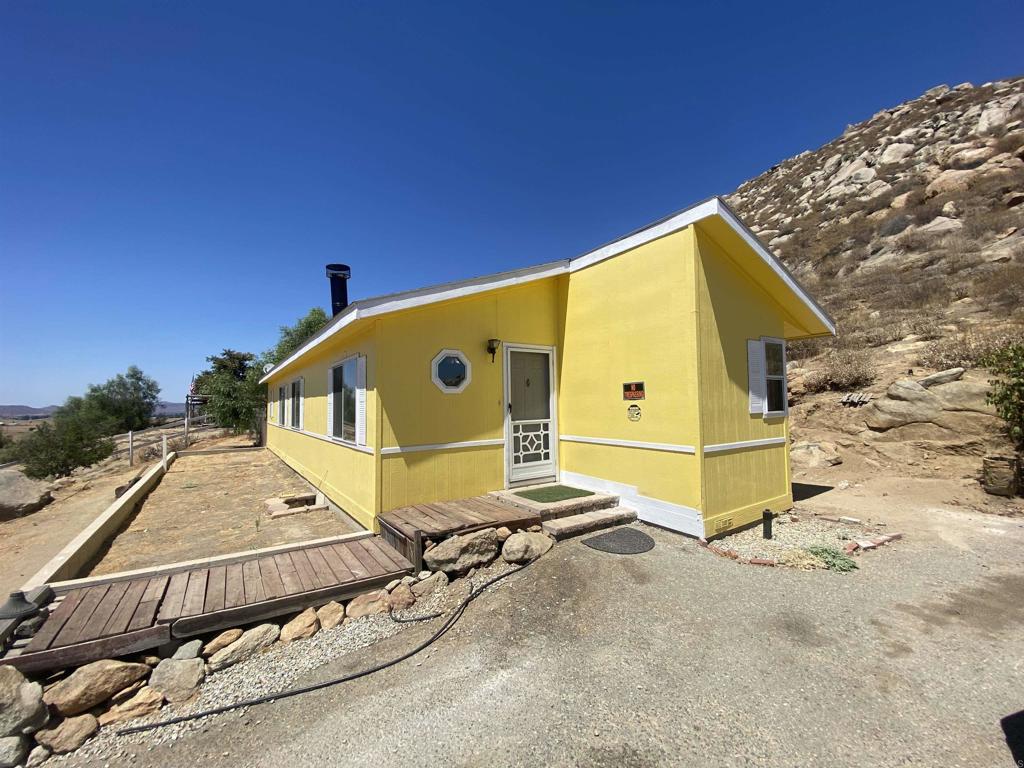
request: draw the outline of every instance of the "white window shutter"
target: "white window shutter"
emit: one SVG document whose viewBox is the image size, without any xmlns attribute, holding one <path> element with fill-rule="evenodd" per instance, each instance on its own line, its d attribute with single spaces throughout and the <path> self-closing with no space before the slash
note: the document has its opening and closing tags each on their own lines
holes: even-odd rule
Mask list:
<svg viewBox="0 0 1024 768">
<path fill-rule="evenodd" d="M 327 374 L 327 429 L 326 434 L 330 437 L 334 437 L 334 406 L 333 377 L 333 369 L 328 367 Z"/>
<path fill-rule="evenodd" d="M 763 414 L 765 405 L 766 393 L 764 353 L 762 340 L 747 340 L 749 412 L 753 414 Z"/>
<path fill-rule="evenodd" d="M 299 378 L 299 428 L 300 430 L 304 428 L 304 378 Z"/>
<path fill-rule="evenodd" d="M 366 357 L 361 355 L 357 359 L 356 390 L 356 441 L 357 445 L 366 445 Z"/>
</svg>

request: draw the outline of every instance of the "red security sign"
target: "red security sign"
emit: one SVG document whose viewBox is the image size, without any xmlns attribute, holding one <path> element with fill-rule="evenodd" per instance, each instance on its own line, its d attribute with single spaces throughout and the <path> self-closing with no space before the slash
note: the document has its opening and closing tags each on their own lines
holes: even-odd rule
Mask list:
<svg viewBox="0 0 1024 768">
<path fill-rule="evenodd" d="M 628 401 L 633 400 L 645 400 L 645 391 L 644 382 L 639 382 L 623 383 L 623 399 Z"/>
</svg>

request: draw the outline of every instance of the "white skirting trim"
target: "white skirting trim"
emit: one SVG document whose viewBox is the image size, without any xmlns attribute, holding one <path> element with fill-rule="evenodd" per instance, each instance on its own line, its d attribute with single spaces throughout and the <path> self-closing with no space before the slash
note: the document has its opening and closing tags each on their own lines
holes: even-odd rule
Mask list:
<svg viewBox="0 0 1024 768">
<path fill-rule="evenodd" d="M 610 438 L 599 438 L 564 434 L 559 436 L 559 440 L 564 441 L 623 447 L 637 448 L 671 452 L 687 454 L 695 454 L 695 447 L 690 445 L 673 444 L 627 440 Z"/>
<path fill-rule="evenodd" d="M 494 439 L 446 443 L 413 445 L 409 446 L 399 446 L 385 447 L 381 449 L 381 455 L 392 455 L 426 451 L 450 450 L 454 449 L 467 448 L 497 446 L 503 446 L 506 441 L 502 438 Z"/>
<path fill-rule="evenodd" d="M 560 474 L 560 482 L 592 491 L 608 493 L 619 496 L 621 505 L 636 511 L 640 520 L 696 537 L 705 535 L 701 511 L 694 508 L 640 495 L 636 486 L 626 484 L 563 470 Z"/>
<path fill-rule="evenodd" d="M 734 450 L 766 447 L 785 444 L 788 440 L 784 437 L 769 438 L 728 443 L 705 445 L 703 450 L 704 454 L 715 453 Z"/>
</svg>

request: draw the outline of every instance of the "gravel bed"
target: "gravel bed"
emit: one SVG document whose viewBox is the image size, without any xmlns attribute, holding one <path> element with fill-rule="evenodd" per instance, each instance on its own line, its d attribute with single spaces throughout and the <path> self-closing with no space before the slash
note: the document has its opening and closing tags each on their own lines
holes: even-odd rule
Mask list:
<svg viewBox="0 0 1024 768">
<path fill-rule="evenodd" d="M 99 733 L 75 752 L 51 758 L 47 765 L 71 764 L 83 759 L 93 758 L 119 764 L 130 761 L 138 754 L 161 744 L 172 743 L 191 731 L 205 731 L 239 720 L 259 724 L 259 715 L 244 708 L 213 716 L 162 727 L 147 732 L 119 735 L 118 731 L 124 728 L 156 722 L 287 690 L 303 675 L 345 655 L 395 635 L 410 624 L 395 622 L 387 614 L 360 618 L 346 625 L 320 631 L 312 637 L 284 645 L 276 644 L 269 649 L 231 667 L 208 675 L 194 700 L 177 705 L 166 705 L 157 713 L 101 728 Z M 516 568 L 499 559 L 486 568 L 477 570 L 472 576 L 456 580 L 448 586 L 420 599 L 410 609 L 394 612 L 394 617 L 407 619 L 452 609 L 469 594 L 470 587 L 477 588 L 489 579 Z M 490 589 L 503 587 L 500 582 Z"/>
<path fill-rule="evenodd" d="M 866 526 L 840 524 L 805 516 L 794 516 L 784 514 L 773 521 L 773 539 L 765 540 L 760 525 L 724 537 L 713 542 L 719 547 L 735 551 L 742 559 L 759 558 L 785 560 L 787 555 L 814 546 L 832 547 L 842 551 L 844 545 L 850 541 L 877 535 Z"/>
</svg>

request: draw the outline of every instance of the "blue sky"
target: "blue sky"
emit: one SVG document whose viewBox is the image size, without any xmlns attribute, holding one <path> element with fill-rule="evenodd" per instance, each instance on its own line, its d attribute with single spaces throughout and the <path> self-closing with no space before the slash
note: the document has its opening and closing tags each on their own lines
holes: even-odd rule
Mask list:
<svg viewBox="0 0 1024 768">
<path fill-rule="evenodd" d="M 352 265 L 351 295 L 356 298 L 568 257 L 705 197 L 725 193 L 789 155 L 826 143 L 854 123 L 940 83 L 981 82 L 1024 73 L 1019 34 L 1024 22 L 1021 2 L 753 3 L 259 3 L 91 2 L 4 3 L 0 13 L 0 404 L 51 405 L 136 363 L 161 383 L 166 400 L 179 401 L 207 355 L 227 347 L 258 352 L 275 342 L 279 326 L 330 300 L 323 264 L 340 260 Z"/>
</svg>

